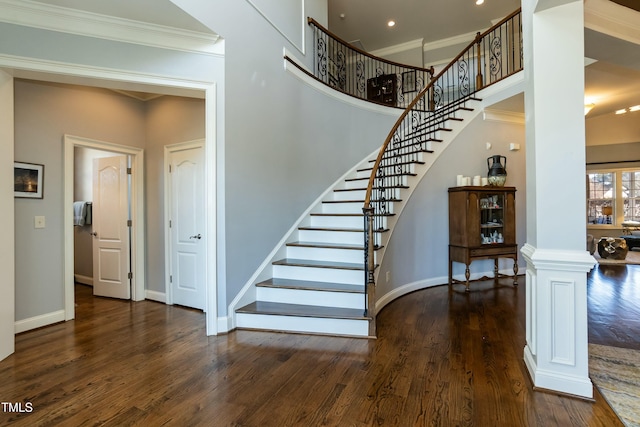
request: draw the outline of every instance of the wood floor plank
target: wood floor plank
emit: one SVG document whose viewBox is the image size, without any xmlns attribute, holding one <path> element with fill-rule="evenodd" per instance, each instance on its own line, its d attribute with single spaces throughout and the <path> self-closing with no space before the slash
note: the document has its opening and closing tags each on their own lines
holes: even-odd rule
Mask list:
<svg viewBox="0 0 640 427">
<path fill-rule="evenodd" d="M 6 402 L 31 402 L 32 413 L 0 413 L 0 425 L 25 426 L 308 426 L 383 426 L 390 425 L 449 426 L 618 426 L 622 425 L 596 389 L 594 402 L 534 391 L 523 362 L 525 284 L 514 288 L 507 280 L 496 287 L 492 281 L 478 282 L 470 293 L 442 286 L 411 293 L 389 304 L 378 316 L 378 340 L 372 340 L 246 331 L 237 331 L 215 337 L 206 337 L 203 312 L 148 301 L 134 302 L 95 298 L 82 286 L 78 287 L 76 319 L 16 336 L 16 353 L 0 363 L 0 399 Z M 609 312 L 618 305 L 635 313 L 640 303 L 624 296 L 638 291 L 640 266 L 632 266 L 623 273 L 596 269 L 588 281 L 590 338 L 606 345 L 616 344 L 633 348 L 640 333 L 636 319 L 619 324 L 628 314 Z"/>
</svg>

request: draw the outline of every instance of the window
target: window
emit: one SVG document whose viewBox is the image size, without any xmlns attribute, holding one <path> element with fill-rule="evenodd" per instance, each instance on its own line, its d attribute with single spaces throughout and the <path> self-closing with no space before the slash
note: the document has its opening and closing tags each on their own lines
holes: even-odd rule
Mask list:
<svg viewBox="0 0 640 427">
<path fill-rule="evenodd" d="M 625 171 L 621 173 L 622 180 L 621 184 L 622 186 L 622 195 L 624 210 L 624 221 L 640 221 L 640 171 Z"/>
<path fill-rule="evenodd" d="M 592 173 L 588 174 L 588 224 L 612 224 L 612 214 L 607 208 L 614 206 L 615 194 L 615 190 L 614 181 L 615 173 L 610 172 L 606 173 Z"/>
<path fill-rule="evenodd" d="M 587 212 L 589 224 L 606 224 L 619 225 L 625 221 L 640 221 L 640 170 L 619 170 L 615 171 L 592 171 L 587 174 Z"/>
</svg>

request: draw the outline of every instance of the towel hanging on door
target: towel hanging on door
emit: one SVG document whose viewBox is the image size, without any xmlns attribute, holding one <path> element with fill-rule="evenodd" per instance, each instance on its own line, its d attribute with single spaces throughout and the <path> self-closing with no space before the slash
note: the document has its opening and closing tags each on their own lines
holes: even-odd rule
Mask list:
<svg viewBox="0 0 640 427">
<path fill-rule="evenodd" d="M 74 212 L 74 226 L 80 226 L 91 225 L 92 221 L 92 202 L 82 201 L 76 201 L 73 206 Z"/>
</svg>

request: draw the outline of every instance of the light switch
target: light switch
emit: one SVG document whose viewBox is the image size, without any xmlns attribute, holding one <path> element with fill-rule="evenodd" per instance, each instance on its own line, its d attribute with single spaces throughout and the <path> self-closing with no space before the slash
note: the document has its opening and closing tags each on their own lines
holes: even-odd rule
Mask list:
<svg viewBox="0 0 640 427">
<path fill-rule="evenodd" d="M 34 225 L 36 229 L 40 229 L 45 228 L 45 216 L 35 216 Z"/>
</svg>

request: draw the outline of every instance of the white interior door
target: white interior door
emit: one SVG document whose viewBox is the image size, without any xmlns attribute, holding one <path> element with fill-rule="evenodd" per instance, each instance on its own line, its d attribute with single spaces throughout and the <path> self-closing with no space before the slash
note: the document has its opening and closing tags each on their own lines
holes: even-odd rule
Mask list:
<svg viewBox="0 0 640 427">
<path fill-rule="evenodd" d="M 93 277 L 94 295 L 126 299 L 131 299 L 131 294 L 129 274 L 130 270 L 130 241 L 128 221 L 129 217 L 127 156 L 110 157 L 94 159 L 93 181 Z"/>
<path fill-rule="evenodd" d="M 204 174 L 204 148 L 200 145 L 175 150 L 169 152 L 170 210 L 170 271 L 171 303 L 205 310 L 205 232 L 204 213 L 205 209 Z"/>
</svg>

